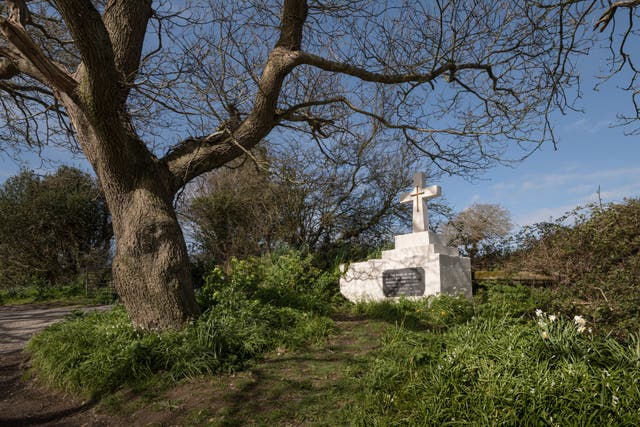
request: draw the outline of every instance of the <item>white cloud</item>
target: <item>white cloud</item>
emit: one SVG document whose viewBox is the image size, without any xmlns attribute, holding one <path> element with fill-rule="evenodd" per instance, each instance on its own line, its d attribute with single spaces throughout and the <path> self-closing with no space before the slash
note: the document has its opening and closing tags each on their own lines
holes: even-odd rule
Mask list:
<svg viewBox="0 0 640 427">
<path fill-rule="evenodd" d="M 498 183 L 493 186 L 493 190 L 502 190 L 519 191 L 523 192 L 536 190 L 551 189 L 562 189 L 568 192 L 577 193 L 583 193 L 589 191 L 596 191 L 599 185 L 603 190 L 609 182 L 616 180 L 622 180 L 626 181 L 633 180 L 640 181 L 640 168 L 618 168 L 593 172 L 576 172 L 530 175 L 519 185 L 515 185 L 511 183 Z M 640 188 L 639 184 L 626 185 L 631 189 L 636 188 Z"/>
<path fill-rule="evenodd" d="M 640 195 L 640 181 L 638 181 L 630 184 L 612 188 L 605 191 L 601 191 L 600 197 L 606 201 L 617 201 L 621 200 L 626 197 L 634 197 Z M 598 196 L 594 194 L 594 196 Z"/>
<path fill-rule="evenodd" d="M 481 196 L 478 194 L 474 194 L 471 198 L 469 202 L 469 205 L 473 204 L 481 200 Z"/>
<path fill-rule="evenodd" d="M 521 186 L 521 190 L 526 191 L 542 189 L 550 187 L 556 187 L 565 184 L 576 178 L 576 174 L 570 173 L 566 174 L 544 174 L 539 176 L 535 176 L 523 182 Z"/>
<path fill-rule="evenodd" d="M 595 171 L 575 170 L 565 173 L 550 173 L 535 175 L 527 175 L 519 182 L 496 183 L 492 188 L 495 199 L 506 203 L 506 207 L 514 214 L 514 224 L 525 225 L 557 218 L 577 207 L 601 200 L 605 203 L 610 202 L 618 202 L 627 197 L 635 197 L 640 196 L 640 167 L 622 167 Z"/>
<path fill-rule="evenodd" d="M 523 226 L 548 221 L 552 222 L 576 207 L 574 204 L 569 204 L 550 208 L 541 208 L 518 215 L 513 218 L 513 222 L 518 226 Z"/>
<path fill-rule="evenodd" d="M 590 134 L 595 134 L 599 132 L 604 129 L 610 128 L 614 120 L 612 119 L 605 119 L 593 122 L 587 119 L 581 118 L 566 125 L 564 130 L 571 132 L 577 132 L 581 131 Z"/>
<path fill-rule="evenodd" d="M 592 184 L 579 184 L 574 186 L 567 189 L 567 192 L 573 194 L 579 195 L 583 195 L 594 191 L 594 188 Z"/>
<path fill-rule="evenodd" d="M 518 188 L 518 185 L 514 183 L 507 183 L 502 182 L 492 185 L 491 189 L 495 192 L 510 191 L 512 191 Z"/>
</svg>

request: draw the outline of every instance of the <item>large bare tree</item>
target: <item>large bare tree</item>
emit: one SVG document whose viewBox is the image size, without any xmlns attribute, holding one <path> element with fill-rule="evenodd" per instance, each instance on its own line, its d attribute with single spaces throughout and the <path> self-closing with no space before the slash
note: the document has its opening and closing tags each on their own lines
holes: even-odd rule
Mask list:
<svg viewBox="0 0 640 427">
<path fill-rule="evenodd" d="M 413 160 L 445 173 L 471 174 L 500 160 L 510 144 L 523 146 L 525 153 L 554 138 L 548 115 L 555 109 L 571 106 L 565 89 L 576 82 L 570 55 L 581 49 L 579 30 L 591 3 L 476 0 L 466 1 L 272 0 L 167 2 L 112 0 L 6 0 L 0 11 L 0 84 L 3 119 L 0 130 L 6 145 L 21 141 L 36 147 L 47 142 L 80 149 L 90 162 L 102 186 L 112 215 L 116 246 L 113 271 L 116 288 L 135 326 L 143 328 L 178 328 L 198 313 L 191 286 L 186 246 L 173 206 L 175 195 L 193 179 L 242 155 L 268 136 L 268 143 L 290 149 L 317 144 L 317 153 L 366 169 L 365 158 L 391 159 L 411 154 Z"/>
</svg>

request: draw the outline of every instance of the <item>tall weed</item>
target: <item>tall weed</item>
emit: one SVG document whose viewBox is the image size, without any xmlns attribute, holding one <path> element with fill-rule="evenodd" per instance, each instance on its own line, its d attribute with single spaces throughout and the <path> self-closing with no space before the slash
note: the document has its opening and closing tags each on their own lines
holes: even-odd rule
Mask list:
<svg viewBox="0 0 640 427">
<path fill-rule="evenodd" d="M 360 395 L 343 409 L 341 421 L 357 425 L 636 425 L 640 420 L 640 399 L 637 338 L 632 345 L 624 346 L 611 339 L 604 340 L 594 337 L 572 321 L 555 316 L 551 325 L 547 316 L 542 323 L 531 312 L 529 316 L 480 316 L 436 334 L 410 330 L 399 325 L 392 327 L 383 339 L 381 350 L 361 368 Z"/>
</svg>

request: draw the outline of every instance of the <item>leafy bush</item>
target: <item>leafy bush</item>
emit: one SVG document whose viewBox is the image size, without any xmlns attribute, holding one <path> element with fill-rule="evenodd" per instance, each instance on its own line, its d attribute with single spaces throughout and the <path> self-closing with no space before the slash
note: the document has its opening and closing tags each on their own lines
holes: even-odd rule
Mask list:
<svg viewBox="0 0 640 427">
<path fill-rule="evenodd" d="M 159 333 L 134 329 L 123 308 L 119 306 L 107 313 L 91 313 L 54 325 L 32 338 L 28 346 L 34 365 L 42 377 L 69 390 L 98 395 L 127 384 L 143 381 L 158 373 L 166 372 L 174 380 L 203 374 L 240 369 L 253 359 L 270 350 L 279 347 L 295 348 L 303 344 L 312 344 L 323 340 L 335 328 L 331 319 L 315 314 L 326 309 L 316 301 L 302 303 L 300 299 L 290 299 L 289 294 L 275 292 L 277 287 L 308 290 L 306 295 L 315 295 L 315 287 L 324 289 L 323 275 L 309 268 L 307 259 L 291 255 L 279 261 L 233 261 L 231 273 L 225 274 L 217 268 L 208 276 L 205 285 L 198 293 L 198 299 L 205 309 L 204 314 L 181 331 Z M 297 280 L 308 280 L 303 285 Z"/>
<path fill-rule="evenodd" d="M 313 265 L 313 257 L 309 254 L 305 255 L 297 251 L 288 251 L 271 257 L 251 258 L 244 260 L 231 259 L 229 266 L 229 272 L 225 273 L 220 267 L 216 267 L 206 276 L 204 286 L 198 290 L 197 297 L 200 304 L 205 310 L 221 301 L 221 292 L 228 288 L 243 292 L 266 303 L 280 307 L 289 307 L 321 314 L 329 314 L 332 310 L 332 303 L 338 299 L 337 285 L 338 277 L 337 272 L 324 272 Z"/>
<path fill-rule="evenodd" d="M 0 184 L 0 288 L 31 285 L 35 277 L 45 286 L 63 285 L 73 281 L 86 268 L 102 267 L 108 263 L 112 230 L 109 213 L 102 193 L 96 180 L 78 169 L 62 166 L 53 174 L 41 177 L 30 171 L 24 171 Z"/>
<path fill-rule="evenodd" d="M 576 209 L 554 223 L 542 223 L 526 229 L 517 237 L 518 250 L 506 261 L 506 267 L 511 270 L 541 273 L 554 277 L 557 284 L 554 288 L 553 298 L 549 300 L 550 310 L 563 313 L 569 317 L 582 313 L 593 323 L 596 333 L 604 335 L 612 334 L 621 340 L 638 331 L 640 319 L 640 199 L 629 199 L 622 203 L 603 205 L 593 205 Z M 572 220 L 573 225 L 567 225 Z"/>
</svg>

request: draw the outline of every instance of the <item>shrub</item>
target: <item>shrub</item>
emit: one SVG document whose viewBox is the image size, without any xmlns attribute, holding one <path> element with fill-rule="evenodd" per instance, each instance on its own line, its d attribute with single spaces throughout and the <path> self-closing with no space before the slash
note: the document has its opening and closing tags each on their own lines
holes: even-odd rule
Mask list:
<svg viewBox="0 0 640 427">
<path fill-rule="evenodd" d="M 35 278 L 45 285 L 62 285 L 73 281 L 84 269 L 105 266 L 108 262 L 112 232 L 109 213 L 103 196 L 96 180 L 78 169 L 62 166 L 53 174 L 41 177 L 30 171 L 24 171 L 0 184 L 0 288 L 19 286 L 29 286 Z"/>
<path fill-rule="evenodd" d="M 239 369 L 265 352 L 278 347 L 294 348 L 306 343 L 318 343 L 334 330 L 333 322 L 328 318 L 317 315 L 321 310 L 318 301 L 302 303 L 300 299 L 289 298 L 289 293 L 280 293 L 277 288 L 306 290 L 308 296 L 325 287 L 321 272 L 310 270 L 307 258 L 298 258 L 293 255 L 281 261 L 233 261 L 230 273 L 225 274 L 218 267 L 212 270 L 198 294 L 198 299 L 205 309 L 203 315 L 180 331 L 159 333 L 134 329 L 123 308 L 119 306 L 109 312 L 81 315 L 52 326 L 32 338 L 28 346 L 35 367 L 43 378 L 68 390 L 97 395 L 113 390 L 123 385 L 144 381 L 154 375 L 165 372 L 174 380 L 199 375 Z M 306 280 L 303 285 L 297 280 Z M 265 295 L 278 297 L 269 299 Z"/>
<path fill-rule="evenodd" d="M 553 291 L 553 298 L 549 300 L 550 309 L 570 317 L 577 314 L 584 314 L 594 325 L 595 332 L 604 335 L 611 335 L 623 340 L 636 331 L 640 317 L 640 199 L 629 199 L 622 203 L 603 205 L 590 205 L 585 208 L 579 208 L 554 223 L 538 224 L 523 231 L 517 239 L 519 248 L 507 262 L 506 268 L 513 270 L 523 270 L 549 275 L 556 278 L 557 283 Z M 567 225 L 572 219 L 573 225 Z"/>
<path fill-rule="evenodd" d="M 245 260 L 231 259 L 229 266 L 229 270 L 227 274 L 219 267 L 215 267 L 205 278 L 205 284 L 197 292 L 198 303 L 205 309 L 210 308 L 220 301 L 220 292 L 228 288 L 245 293 L 250 296 L 272 305 L 282 307 L 289 307 L 321 314 L 329 314 L 332 310 L 332 303 L 338 300 L 338 272 L 324 272 L 313 265 L 313 258 L 310 254 L 305 255 L 297 251 L 288 251 L 270 257 L 252 258 Z"/>
</svg>

